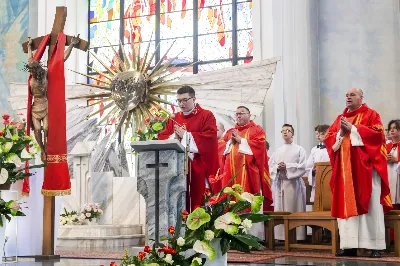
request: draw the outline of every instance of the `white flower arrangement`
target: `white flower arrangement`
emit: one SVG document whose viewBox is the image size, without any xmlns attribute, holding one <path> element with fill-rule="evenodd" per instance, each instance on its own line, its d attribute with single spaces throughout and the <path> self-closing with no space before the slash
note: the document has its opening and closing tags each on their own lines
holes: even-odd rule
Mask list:
<svg viewBox="0 0 400 266">
<path fill-rule="evenodd" d="M 83 207 L 80 215 L 78 219 L 82 223 L 86 220 L 92 221 L 92 219 L 95 219 L 100 218 L 101 215 L 103 215 L 103 211 L 100 207 L 100 204 L 96 203 L 88 203 Z"/>
</svg>

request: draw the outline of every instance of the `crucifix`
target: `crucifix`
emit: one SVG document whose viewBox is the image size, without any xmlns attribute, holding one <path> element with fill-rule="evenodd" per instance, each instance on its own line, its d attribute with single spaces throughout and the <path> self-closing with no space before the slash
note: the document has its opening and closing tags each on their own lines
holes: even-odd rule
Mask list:
<svg viewBox="0 0 400 266">
<path fill-rule="evenodd" d="M 43 260 L 50 260 L 57 259 L 57 256 L 54 256 L 54 244 L 55 234 L 54 230 L 55 226 L 55 196 L 44 196 L 43 225 L 43 240 L 42 255 L 37 258 Z M 67 16 L 67 8 L 62 6 L 60 7 L 56 7 L 56 13 L 50 37 L 47 43 L 48 49 L 48 61 L 49 63 L 56 46 L 59 33 L 63 32 Z M 79 42 L 75 43 L 76 37 L 66 35 L 66 45 L 70 46 L 65 53 L 65 57 L 68 58 L 73 47 L 83 51 L 87 51 L 89 43 L 83 40 L 79 40 Z M 37 50 L 45 37 L 44 35 L 31 40 L 22 44 L 23 49 L 26 54 L 31 50 Z M 66 161 L 66 155 L 61 159 Z M 31 114 L 27 114 L 29 117 Z M 53 163 L 51 161 L 47 163 Z"/>
<path fill-rule="evenodd" d="M 154 213 L 155 217 L 155 244 L 157 248 L 159 245 L 159 204 L 158 204 L 160 196 L 159 194 L 159 190 L 160 184 L 159 185 L 160 177 L 160 168 L 163 167 L 168 167 L 168 163 L 160 163 L 159 160 L 159 152 L 157 149 L 155 152 L 155 163 L 153 164 L 148 164 L 147 163 L 146 168 L 151 168 L 155 169 L 155 197 L 155 209 Z"/>
</svg>

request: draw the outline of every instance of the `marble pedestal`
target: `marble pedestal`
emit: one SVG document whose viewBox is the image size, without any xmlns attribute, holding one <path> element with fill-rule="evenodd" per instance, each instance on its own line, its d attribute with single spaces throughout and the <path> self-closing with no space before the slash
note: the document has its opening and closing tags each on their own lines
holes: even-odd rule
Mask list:
<svg viewBox="0 0 400 266">
<path fill-rule="evenodd" d="M 168 234 L 168 227 L 172 225 L 175 226 L 177 219 L 177 214 L 186 208 L 186 177 L 184 169 L 184 147 L 176 140 L 164 140 L 162 141 L 150 141 L 134 142 L 130 145 L 139 154 L 138 159 L 138 191 L 144 197 L 146 204 L 146 244 L 151 245 L 155 242 L 157 245 L 160 237 Z"/>
</svg>

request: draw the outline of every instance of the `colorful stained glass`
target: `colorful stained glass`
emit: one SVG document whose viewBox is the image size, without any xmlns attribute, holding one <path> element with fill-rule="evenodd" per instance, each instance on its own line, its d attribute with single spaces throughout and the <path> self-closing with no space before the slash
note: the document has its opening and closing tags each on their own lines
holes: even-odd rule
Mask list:
<svg viewBox="0 0 400 266">
<path fill-rule="evenodd" d="M 253 30 L 251 29 L 249 30 L 244 30 L 238 31 L 238 56 L 241 57 L 248 57 L 253 56 Z"/>
<path fill-rule="evenodd" d="M 238 3 L 237 6 L 237 24 L 238 30 L 243 29 L 253 28 L 252 21 L 252 2 L 244 2 L 242 3 Z"/>
<path fill-rule="evenodd" d="M 214 63 L 204 64 L 200 64 L 198 67 L 199 72 L 211 71 L 221 69 L 232 66 L 232 61 L 226 61 L 222 62 Z"/>
<path fill-rule="evenodd" d="M 149 47 L 148 57 L 146 60 L 147 61 L 149 60 L 154 53 L 155 51 L 156 46 L 154 41 L 153 40 L 150 44 L 150 47 L 148 42 L 136 43 L 134 44 L 135 52 L 136 57 L 139 51 L 139 44 L 140 46 L 140 52 L 141 62 L 143 62 L 146 52 L 148 45 Z M 128 57 L 132 60 L 132 47 L 129 43 L 128 45 L 124 45 L 125 52 Z M 155 55 L 154 57 L 150 65 L 150 66 L 154 66 L 155 64 Z"/>
<path fill-rule="evenodd" d="M 175 64 L 188 64 L 192 63 L 193 59 L 193 39 L 192 37 L 188 37 L 186 38 L 182 38 L 166 40 L 161 40 L 160 45 L 160 56 L 163 56 L 171 46 L 174 42 L 173 46 L 167 55 L 164 59 L 164 60 L 168 60 L 177 56 L 179 57 L 172 63 Z"/>
<path fill-rule="evenodd" d="M 120 0 L 90 0 L 90 11 L 89 13 L 90 23 L 104 21 L 119 19 L 120 17 Z"/>
<path fill-rule="evenodd" d="M 125 0 L 124 5 L 124 18 L 137 17 L 143 16 L 154 15 L 156 14 L 156 0 Z"/>
<path fill-rule="evenodd" d="M 228 4 L 232 4 L 232 0 L 199 0 L 198 3 L 199 8 L 214 6 L 216 6 Z"/>
<path fill-rule="evenodd" d="M 112 21 L 102 22 L 90 24 L 90 47 L 97 47 L 108 46 L 109 44 L 106 39 L 110 41 L 112 45 L 115 45 L 119 43 L 120 22 L 119 20 L 116 20 Z"/>
<path fill-rule="evenodd" d="M 152 34 L 153 33 L 152 39 L 155 39 L 155 16 L 146 16 L 144 17 L 140 17 L 125 19 L 124 24 L 125 28 L 124 33 L 124 43 L 138 42 L 145 41 L 149 41 Z"/>
<path fill-rule="evenodd" d="M 199 9 L 198 31 L 200 35 L 203 34 L 214 33 L 218 32 L 231 31 L 232 29 L 232 4 L 228 5 L 225 5 L 205 8 Z"/>
<path fill-rule="evenodd" d="M 160 19 L 160 31 L 161 39 L 176 38 L 178 37 L 193 36 L 193 13 L 191 12 L 187 13 L 185 17 L 181 20 L 181 14 L 182 13 L 178 12 L 171 13 L 161 14 Z"/>
<path fill-rule="evenodd" d="M 115 55 L 111 47 L 104 47 L 102 48 L 98 48 L 90 49 L 90 51 L 96 55 L 103 63 L 112 68 L 112 64 L 110 63 L 110 59 L 112 61 L 115 66 L 117 63 Z M 89 66 L 93 67 L 102 72 L 106 72 L 107 71 L 105 67 L 103 67 L 101 63 L 96 60 L 93 55 L 89 52 Z M 114 46 L 114 48 L 118 53 L 118 46 Z M 93 71 L 89 69 L 89 73 Z"/>
<path fill-rule="evenodd" d="M 160 3 L 160 13 L 164 13 L 177 11 L 181 11 L 181 15 L 184 16 L 186 11 L 193 9 L 193 1 L 191 0 L 161 0 Z"/>
<path fill-rule="evenodd" d="M 198 37 L 198 53 L 199 53 L 198 57 L 200 61 L 207 61 L 221 59 L 227 59 L 232 57 L 232 32 L 228 32 L 224 33 L 212 34 L 207 35 L 203 35 Z"/>
</svg>

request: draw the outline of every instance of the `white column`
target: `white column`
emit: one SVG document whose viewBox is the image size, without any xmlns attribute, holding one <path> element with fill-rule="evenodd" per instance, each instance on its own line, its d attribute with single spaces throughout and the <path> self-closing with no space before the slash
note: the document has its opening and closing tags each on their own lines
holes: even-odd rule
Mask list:
<svg viewBox="0 0 400 266">
<path fill-rule="evenodd" d="M 345 92 L 352 87 L 363 88 L 366 103 L 372 108 L 378 111 L 385 124 L 391 119 L 400 118 L 399 92 L 400 78 L 400 50 L 399 13 L 399 0 L 393 0 L 382 1 L 364 0 L 350 1 L 342 0 L 334 1 L 319 1 L 319 38 L 320 42 L 319 49 L 319 70 L 321 90 L 321 104 L 322 122 L 331 123 L 336 116 L 343 111 L 345 104 Z"/>
<path fill-rule="evenodd" d="M 293 125 L 295 129 L 294 141 L 303 146 L 306 150 L 310 150 L 314 142 L 313 129 L 319 118 L 318 112 L 314 110 L 318 107 L 319 98 L 318 73 L 318 51 L 317 34 L 318 2 L 314 0 L 271 0 L 267 1 L 255 0 L 253 9 L 254 37 L 254 51 L 255 61 L 281 55 L 282 60 L 278 65 L 273 84 L 267 95 L 263 118 L 263 126 L 266 130 L 268 139 L 271 145 L 271 152 L 283 143 L 279 132 L 283 124 L 288 123 Z"/>
</svg>

